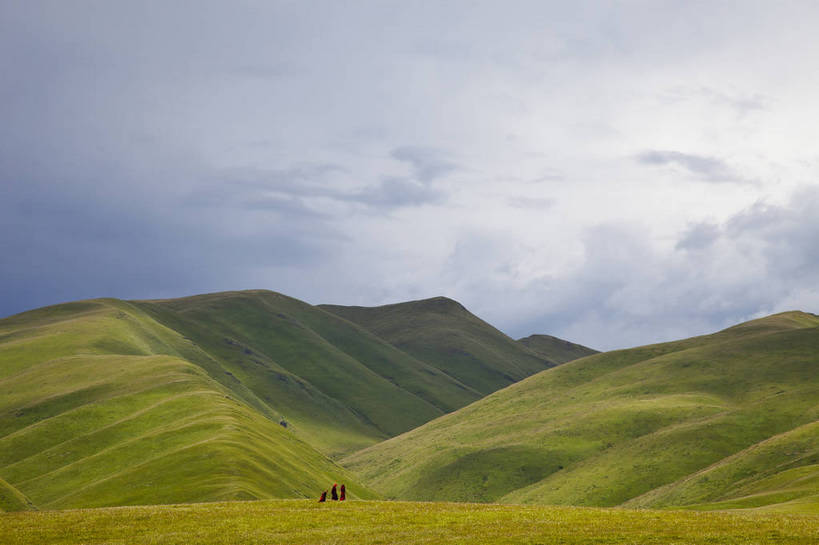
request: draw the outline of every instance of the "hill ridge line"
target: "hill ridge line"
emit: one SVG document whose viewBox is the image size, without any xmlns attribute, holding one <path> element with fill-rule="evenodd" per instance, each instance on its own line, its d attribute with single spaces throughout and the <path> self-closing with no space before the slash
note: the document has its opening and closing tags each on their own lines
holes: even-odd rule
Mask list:
<svg viewBox="0 0 819 545">
<path fill-rule="evenodd" d="M 368 336 L 400 352 L 418 363 L 423 369 L 445 374 L 450 379 L 463 389 L 471 392 L 477 395 L 481 394 L 456 378 L 442 370 L 435 367 L 413 356 L 399 347 L 389 342 L 378 336 L 371 331 L 342 316 L 334 314 L 321 307 L 335 306 L 333 305 L 325 305 L 315 305 L 313 306 L 326 314 L 335 318 L 343 321 L 360 330 Z M 366 307 L 356 307 L 359 308 L 368 308 Z"/>
</svg>

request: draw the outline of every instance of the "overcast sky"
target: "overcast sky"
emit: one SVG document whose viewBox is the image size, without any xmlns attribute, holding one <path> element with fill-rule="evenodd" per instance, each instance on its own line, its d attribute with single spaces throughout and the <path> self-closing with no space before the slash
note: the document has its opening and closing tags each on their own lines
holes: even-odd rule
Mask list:
<svg viewBox="0 0 819 545">
<path fill-rule="evenodd" d="M 268 288 L 314 303 L 376 305 L 445 294 L 514 337 L 546 332 L 604 350 L 707 333 L 747 319 L 791 308 L 819 312 L 819 7 L 816 1 L 443 2 L 31 1 L 2 0 L 0 15 L 0 317 L 56 302 L 94 297 L 153 298 L 246 288 Z"/>
</svg>

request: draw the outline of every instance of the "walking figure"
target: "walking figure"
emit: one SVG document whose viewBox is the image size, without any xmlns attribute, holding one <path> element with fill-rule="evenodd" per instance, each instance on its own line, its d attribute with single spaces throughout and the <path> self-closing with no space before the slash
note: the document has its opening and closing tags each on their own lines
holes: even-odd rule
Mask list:
<svg viewBox="0 0 819 545">
<path fill-rule="evenodd" d="M 324 502 L 326 501 L 327 491 L 325 491 L 327 490 L 323 491 L 318 501 L 319 502 Z"/>
<path fill-rule="evenodd" d="M 337 484 L 332 485 L 331 494 L 331 499 L 335 501 L 339 500 L 337 489 Z"/>
<path fill-rule="evenodd" d="M 346 488 L 344 484 L 342 484 L 340 488 L 340 501 L 345 501 L 346 499 Z"/>
</svg>

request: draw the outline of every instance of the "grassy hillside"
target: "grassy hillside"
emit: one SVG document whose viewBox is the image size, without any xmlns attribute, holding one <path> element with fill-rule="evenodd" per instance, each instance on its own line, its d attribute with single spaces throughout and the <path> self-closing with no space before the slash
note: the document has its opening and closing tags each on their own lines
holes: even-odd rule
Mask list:
<svg viewBox="0 0 819 545">
<path fill-rule="evenodd" d="M 556 364 L 539 356 L 472 314 L 456 301 L 442 297 L 376 307 L 321 305 L 320 308 L 358 324 L 403 351 L 451 376 L 472 389 L 474 400 Z"/>
<path fill-rule="evenodd" d="M 213 294 L 162 301 L 133 302 L 137 306 L 159 322 L 180 333 L 207 353 L 207 358 L 192 359 L 228 388 L 238 390 L 246 401 L 277 419 L 282 416 L 310 443 L 331 455 L 354 450 L 408 430 L 465 404 L 473 398 L 469 389 L 441 371 L 415 359 L 352 323 L 301 301 L 268 291 L 247 291 Z"/>
<path fill-rule="evenodd" d="M 590 348 L 555 337 L 548 335 L 537 334 L 517 340 L 522 344 L 542 358 L 557 364 L 563 363 L 598 353 L 598 351 Z"/>
<path fill-rule="evenodd" d="M 41 508 L 257 498 L 313 496 L 330 481 L 344 480 L 366 498 L 374 495 L 326 457 L 338 457 L 411 429 L 481 397 L 481 392 L 432 363 L 416 358 L 346 318 L 269 290 L 219 293 L 169 300 L 142 301 L 94 300 L 47 307 L 0 320 L 0 476 L 9 487 L 1 487 L 4 505 L 11 505 L 20 492 Z M 509 381 L 527 375 L 544 362 L 465 312 L 437 315 L 435 327 L 461 332 L 467 323 L 476 337 L 486 329 L 497 338 L 488 343 L 496 370 L 503 369 Z M 436 350 L 461 353 L 462 337 L 456 334 L 450 348 L 439 338 Z M 447 306 L 462 308 L 449 300 Z"/>
<path fill-rule="evenodd" d="M 590 356 L 547 370 L 410 432 L 350 456 L 343 462 L 378 490 L 391 497 L 411 499 L 462 500 L 612 506 L 629 502 L 646 508 L 730 502 L 797 510 L 818 510 L 815 470 L 819 460 L 815 422 L 819 419 L 819 317 L 793 311 L 744 324 L 713 335 Z"/>
<path fill-rule="evenodd" d="M 7 511 L 20 511 L 32 509 L 34 506 L 21 492 L 9 484 L 4 480 L 0 478 L 0 512 Z"/>
<path fill-rule="evenodd" d="M 100 300 L 55 306 L 17 315 L 0 322 L 0 478 L 42 508 L 312 496 L 335 480 L 350 483 L 352 492 L 367 498 L 373 495 L 349 474 L 296 436 L 248 405 L 191 360 L 204 360 L 209 356 L 188 339 L 156 322 L 135 306 L 117 300 Z"/>
<path fill-rule="evenodd" d="M 325 544 L 354 543 L 363 545 L 391 543 L 410 544 L 466 543 L 496 544 L 589 545 L 748 545 L 816 545 L 819 541 L 817 516 L 735 513 L 667 512 L 560 507 L 359 501 L 321 504 L 310 501 L 287 500 L 79 510 L 0 514 L 0 533 L 4 544 L 15 545 L 47 543 L 51 545 L 155 544 L 176 545 Z"/>
<path fill-rule="evenodd" d="M 819 420 L 793 429 L 756 444 L 678 481 L 631 500 L 627 505 L 637 507 L 645 506 L 688 505 L 700 509 L 723 509 L 752 508 L 776 504 L 777 509 L 792 511 L 814 511 L 819 504 Z"/>
</svg>

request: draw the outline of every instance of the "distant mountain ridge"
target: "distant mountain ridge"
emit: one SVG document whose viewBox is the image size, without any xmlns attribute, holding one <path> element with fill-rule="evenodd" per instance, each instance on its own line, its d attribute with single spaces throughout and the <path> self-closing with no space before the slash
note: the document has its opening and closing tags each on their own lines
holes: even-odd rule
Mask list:
<svg viewBox="0 0 819 545">
<path fill-rule="evenodd" d="M 22 508 L 28 501 L 42 508 L 310 496 L 329 482 L 345 481 L 354 497 L 376 497 L 375 493 L 332 459 L 409 430 L 482 397 L 484 393 L 553 365 L 475 317 L 454 301 L 438 299 L 398 307 L 412 312 L 393 314 L 395 321 L 419 321 L 447 331 L 454 343 L 436 337 L 433 354 L 451 352 L 476 368 L 477 381 L 467 373 L 452 373 L 435 358 L 421 359 L 340 315 L 272 291 L 255 290 L 210 294 L 167 300 L 125 301 L 105 299 L 68 303 L 30 311 L 0 320 L 0 480 L 0 509 Z M 410 332 L 403 332 L 409 347 L 418 347 Z M 493 340 L 485 345 L 476 336 Z"/>
</svg>

